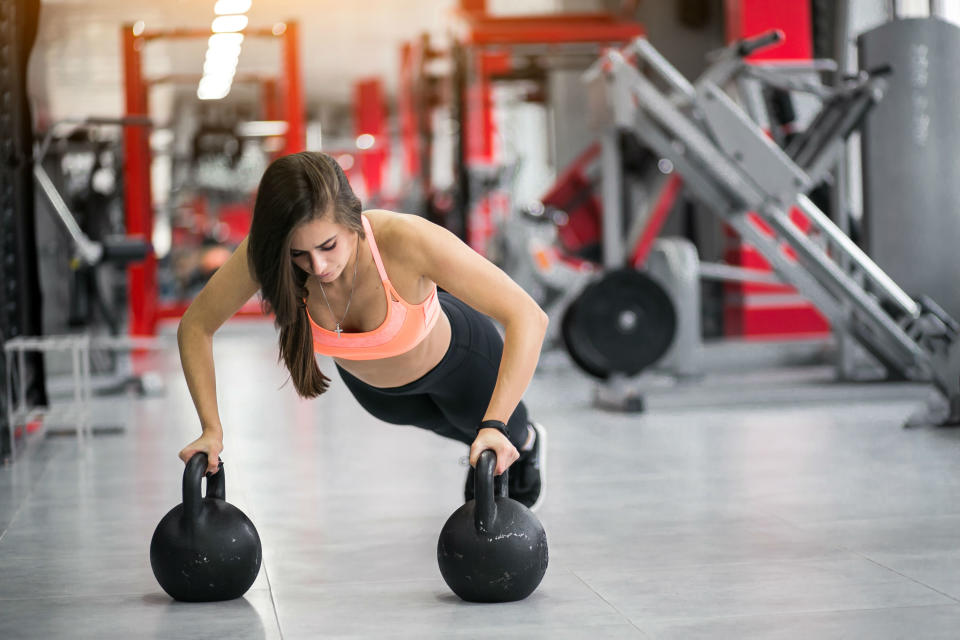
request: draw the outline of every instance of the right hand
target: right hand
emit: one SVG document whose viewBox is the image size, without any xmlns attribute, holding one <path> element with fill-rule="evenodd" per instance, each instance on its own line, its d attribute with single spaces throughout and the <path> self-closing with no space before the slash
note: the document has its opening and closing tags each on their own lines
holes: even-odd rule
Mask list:
<svg viewBox="0 0 960 640">
<path fill-rule="evenodd" d="M 222 438 L 214 435 L 204 434 L 201 437 L 189 444 L 180 451 L 179 457 L 185 464 L 198 452 L 206 453 L 208 460 L 208 466 L 206 473 L 213 474 L 217 473 L 220 465 L 219 460 L 219 456 L 223 449 Z"/>
</svg>

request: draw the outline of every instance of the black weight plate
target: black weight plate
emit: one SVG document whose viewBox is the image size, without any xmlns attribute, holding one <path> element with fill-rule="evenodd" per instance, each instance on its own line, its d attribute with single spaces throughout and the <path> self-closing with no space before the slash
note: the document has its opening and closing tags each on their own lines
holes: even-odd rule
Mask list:
<svg viewBox="0 0 960 640">
<path fill-rule="evenodd" d="M 653 364 L 664 355 L 672 343 L 676 333 L 677 323 L 676 311 L 671 299 L 662 286 L 644 273 L 628 268 L 610 271 L 600 279 L 590 284 L 569 306 L 563 316 L 561 330 L 565 345 L 574 362 L 588 374 L 604 380 L 614 373 L 634 375 Z"/>
</svg>

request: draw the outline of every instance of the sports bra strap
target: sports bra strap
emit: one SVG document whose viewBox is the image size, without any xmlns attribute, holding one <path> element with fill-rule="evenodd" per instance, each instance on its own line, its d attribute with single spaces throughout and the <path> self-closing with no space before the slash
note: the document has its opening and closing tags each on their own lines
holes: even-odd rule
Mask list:
<svg viewBox="0 0 960 640">
<path fill-rule="evenodd" d="M 389 279 L 386 273 L 372 230 L 371 226 L 365 215 L 361 214 L 362 223 L 367 237 L 368 244 L 380 275 L 382 282 L 389 282 Z"/>
</svg>

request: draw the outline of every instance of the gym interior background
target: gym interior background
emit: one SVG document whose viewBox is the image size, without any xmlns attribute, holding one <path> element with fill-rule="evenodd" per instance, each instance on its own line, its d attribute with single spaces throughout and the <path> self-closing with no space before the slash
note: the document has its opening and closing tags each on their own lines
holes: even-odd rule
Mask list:
<svg viewBox="0 0 960 640">
<path fill-rule="evenodd" d="M 955 638 L 960 627 L 960 293 L 956 247 L 960 237 L 960 75 L 960 3 L 956 0 L 650 0 L 78 1 L 0 0 L 0 175 L 0 333 L 3 341 L 0 443 L 0 638 L 318 638 L 322 637 L 767 638 Z M 549 569 L 533 595 L 510 604 L 468 605 L 449 591 L 436 567 L 437 534 L 461 499 L 464 449 L 430 434 L 378 422 L 363 412 L 338 380 L 319 401 L 299 401 L 277 362 L 275 331 L 254 298 L 219 333 L 215 344 L 231 501 L 252 519 L 262 540 L 262 567 L 243 598 L 204 605 L 175 602 L 156 583 L 147 554 L 154 526 L 181 498 L 180 448 L 199 432 L 175 348 L 176 320 L 247 232 L 258 178 L 273 157 L 307 149 L 334 154 L 366 206 L 419 214 L 451 230 L 519 282 L 550 315 L 551 326 L 525 402 L 551 433 L 546 501 L 538 513 L 550 545 Z"/>
</svg>

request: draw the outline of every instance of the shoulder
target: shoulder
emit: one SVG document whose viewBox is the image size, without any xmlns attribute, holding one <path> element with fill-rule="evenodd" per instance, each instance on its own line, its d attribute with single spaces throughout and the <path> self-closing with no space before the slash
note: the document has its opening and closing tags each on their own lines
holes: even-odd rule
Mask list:
<svg viewBox="0 0 960 640">
<path fill-rule="evenodd" d="M 437 233 L 445 233 L 445 229 L 417 215 L 397 212 L 381 209 L 364 210 L 364 215 L 368 220 L 374 233 L 377 244 L 383 250 L 407 253 L 413 248 L 421 246 Z"/>
<path fill-rule="evenodd" d="M 402 213 L 385 210 L 372 210 L 364 212 L 373 230 L 378 248 L 382 255 L 394 262 L 403 264 L 418 273 L 424 273 L 432 256 L 448 252 L 459 252 L 466 248 L 451 232 L 419 215 Z"/>
</svg>

